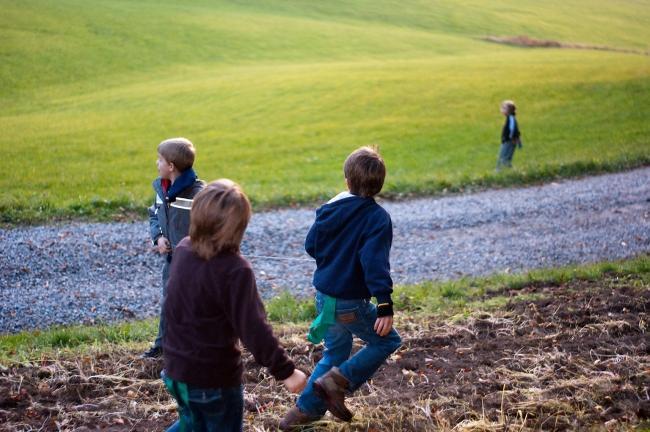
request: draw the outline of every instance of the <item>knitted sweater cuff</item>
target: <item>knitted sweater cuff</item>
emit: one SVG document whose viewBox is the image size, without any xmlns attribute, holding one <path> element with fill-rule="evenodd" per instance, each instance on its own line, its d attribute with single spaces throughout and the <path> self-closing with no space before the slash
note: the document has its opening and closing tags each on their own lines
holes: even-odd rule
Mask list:
<svg viewBox="0 0 650 432">
<path fill-rule="evenodd" d="M 392 300 L 389 295 L 387 296 L 378 296 L 377 299 L 378 304 L 377 305 L 377 317 L 392 316 L 393 314 L 393 304 Z"/>
</svg>

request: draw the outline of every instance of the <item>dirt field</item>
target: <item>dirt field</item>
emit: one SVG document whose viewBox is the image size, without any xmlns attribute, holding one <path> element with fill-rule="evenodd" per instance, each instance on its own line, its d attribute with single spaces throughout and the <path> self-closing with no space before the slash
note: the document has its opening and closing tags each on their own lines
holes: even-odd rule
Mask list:
<svg viewBox="0 0 650 432">
<path fill-rule="evenodd" d="M 517 36 L 487 36 L 482 38 L 483 40 L 496 43 L 532 48 L 556 48 L 579 49 L 606 51 L 620 52 L 644 55 L 650 55 L 649 51 L 638 50 L 621 48 L 602 45 L 597 45 L 578 43 L 560 41 L 544 39 L 537 39 L 524 35 Z"/>
<path fill-rule="evenodd" d="M 315 430 L 412 431 L 442 430 L 493 431 L 564 430 L 628 430 L 640 425 L 648 427 L 650 416 L 650 340 L 648 333 L 650 286 L 640 280 L 610 278 L 599 282 L 576 282 L 561 286 L 531 286 L 517 291 L 492 294 L 510 296 L 507 305 L 495 310 L 479 311 L 462 318 L 402 317 L 397 324 L 406 344 L 371 381 L 348 401 L 355 414 L 353 424 L 347 425 L 336 421 L 328 414 Z M 139 360 L 136 352 L 116 351 L 78 358 L 43 359 L 39 365 L 15 366 L 0 371 L 0 431 L 41 430 L 72 430 L 139 431 L 162 430 L 175 419 L 175 407 L 159 381 L 160 362 Z M 293 398 L 252 362 L 250 355 L 246 360 L 246 429 L 252 431 L 275 430 L 279 419 L 291 405 Z M 322 351 L 304 342 L 303 329 L 293 327 L 282 330 L 282 340 L 302 369 L 310 369 Z"/>
</svg>

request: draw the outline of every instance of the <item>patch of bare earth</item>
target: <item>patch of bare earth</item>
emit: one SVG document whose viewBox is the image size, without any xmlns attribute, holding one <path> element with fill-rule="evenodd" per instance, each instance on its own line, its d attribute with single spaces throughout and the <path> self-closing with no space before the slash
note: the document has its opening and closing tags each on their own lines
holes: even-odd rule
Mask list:
<svg viewBox="0 0 650 432">
<path fill-rule="evenodd" d="M 599 45 L 566 42 L 546 39 L 537 39 L 524 35 L 516 36 L 486 36 L 480 39 L 485 41 L 502 44 L 532 48 L 556 48 L 579 49 L 610 51 L 635 54 L 644 55 L 650 55 L 650 52 L 646 51 Z"/>
<path fill-rule="evenodd" d="M 401 316 L 397 325 L 405 345 L 383 366 L 373 380 L 347 401 L 356 416 L 350 425 L 336 421 L 328 414 L 314 430 L 405 431 L 452 430 L 476 431 L 587 430 L 628 430 L 650 419 L 650 340 L 647 333 L 650 286 L 637 278 L 612 278 L 596 282 L 575 282 L 559 286 L 533 286 L 517 291 L 499 293 L 511 297 L 505 307 L 487 312 L 477 312 L 463 319 Z M 128 430 L 139 431 L 162 430 L 176 419 L 175 406 L 158 379 L 161 362 L 138 360 L 138 352 L 117 351 L 74 358 L 43 359 L 38 365 L 13 366 L 0 372 L 0 431 L 40 430 Z M 279 420 L 295 400 L 247 355 L 245 429 L 252 431 L 275 431 Z M 285 327 L 279 329 L 283 342 L 300 367 L 310 371 L 323 351 L 304 342 L 303 328 Z"/>
</svg>

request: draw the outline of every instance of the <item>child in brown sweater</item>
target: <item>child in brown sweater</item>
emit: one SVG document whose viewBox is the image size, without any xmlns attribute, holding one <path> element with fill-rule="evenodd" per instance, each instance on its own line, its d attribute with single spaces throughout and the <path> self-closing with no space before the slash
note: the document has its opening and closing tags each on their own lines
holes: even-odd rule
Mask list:
<svg viewBox="0 0 650 432">
<path fill-rule="evenodd" d="M 251 215 L 251 208 L 248 199 L 239 186 L 229 180 L 223 179 L 211 183 L 194 198 L 191 213 L 190 234 L 177 245 L 171 267 L 165 308 L 166 324 L 163 341 L 164 370 L 162 379 L 178 404 L 179 420 L 167 430 L 199 431 L 208 430 L 241 431 L 243 418 L 242 360 L 238 346 L 240 339 L 259 364 L 266 366 L 276 379 L 283 381 L 289 391 L 299 393 L 306 384 L 306 374 L 296 369 L 279 343 L 266 319 L 264 307 L 256 288 L 255 277 L 250 265 L 239 253 L 241 241 Z"/>
</svg>

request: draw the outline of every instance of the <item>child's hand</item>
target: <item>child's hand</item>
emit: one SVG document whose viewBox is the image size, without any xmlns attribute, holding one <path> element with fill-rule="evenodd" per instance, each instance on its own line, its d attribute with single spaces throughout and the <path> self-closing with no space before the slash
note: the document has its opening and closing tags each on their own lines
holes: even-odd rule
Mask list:
<svg viewBox="0 0 650 432">
<path fill-rule="evenodd" d="M 288 378 L 282 381 L 286 388 L 291 392 L 296 394 L 301 392 L 305 387 L 307 383 L 307 378 L 305 374 L 301 371 L 297 369 L 295 369 L 292 375 Z"/>
<path fill-rule="evenodd" d="M 378 317 L 374 325 L 374 329 L 379 336 L 385 336 L 391 331 L 393 323 L 393 316 L 386 316 L 382 317 Z"/>
<path fill-rule="evenodd" d="M 171 246 L 168 239 L 163 236 L 162 236 L 158 238 L 157 245 L 157 249 L 158 253 L 162 254 L 166 253 L 171 252 Z"/>
</svg>

